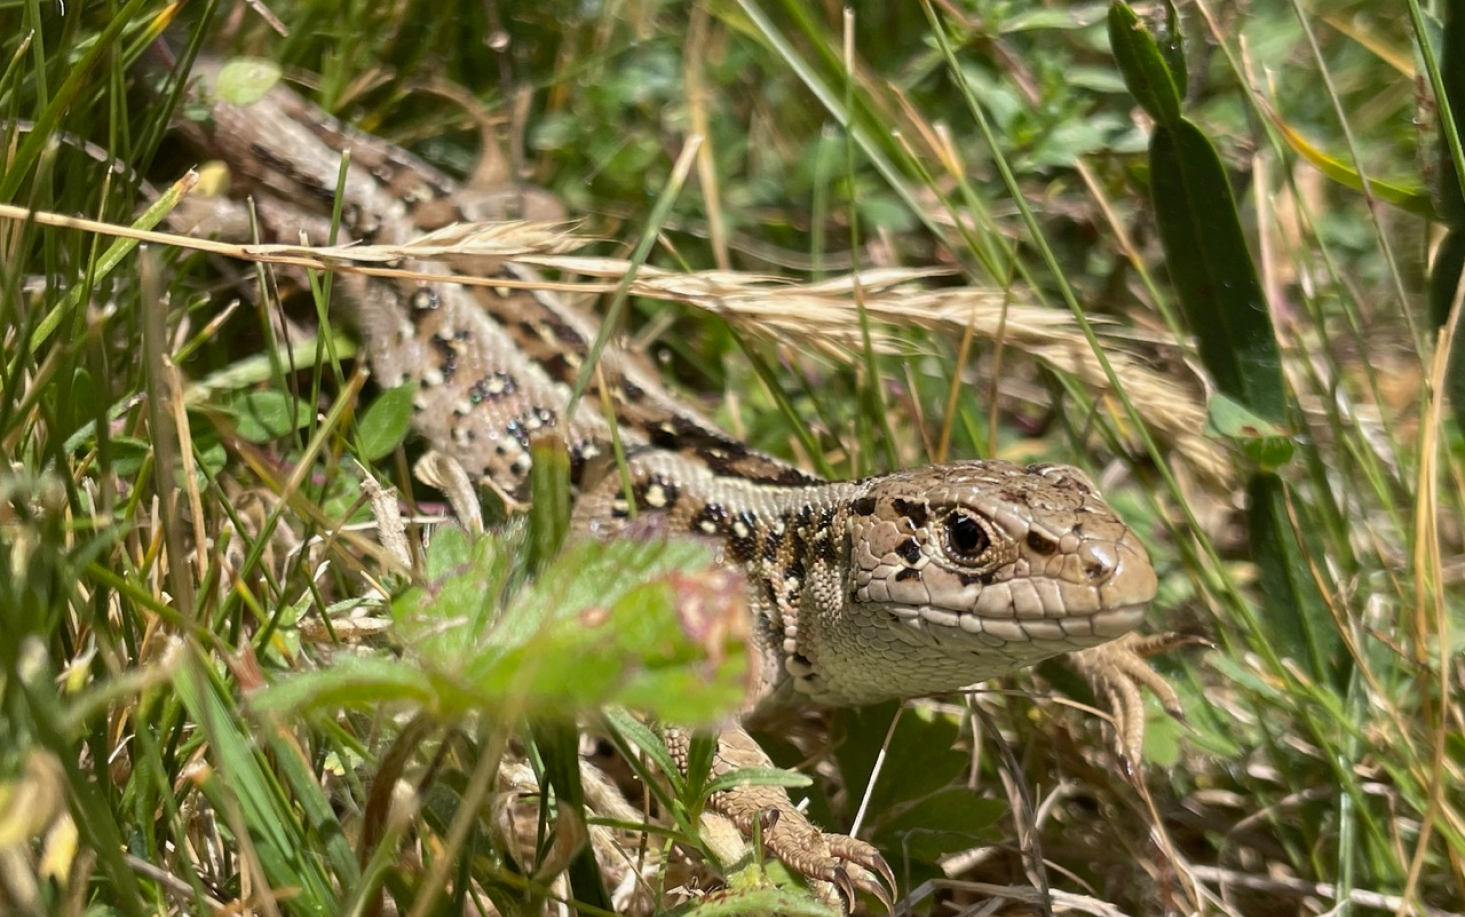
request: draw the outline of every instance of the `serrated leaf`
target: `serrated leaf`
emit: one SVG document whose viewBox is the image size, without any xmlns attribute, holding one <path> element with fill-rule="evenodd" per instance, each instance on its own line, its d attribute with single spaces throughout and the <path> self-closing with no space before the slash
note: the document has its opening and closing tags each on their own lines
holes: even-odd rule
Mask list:
<svg viewBox="0 0 1465 917">
<path fill-rule="evenodd" d="M 403 385 L 384 392 L 372 402 L 362 414 L 358 424 L 360 455 L 366 461 L 376 461 L 387 455 L 403 442 L 410 428 L 414 399 L 418 388 L 414 385 Z"/>
<path fill-rule="evenodd" d="M 371 709 L 384 702 L 427 703 L 435 693 L 425 673 L 394 658 L 340 656 L 328 668 L 296 674 L 252 693 L 249 698 L 251 707 L 262 712 L 293 712 L 341 707 L 356 709 Z"/>
<path fill-rule="evenodd" d="M 517 537 L 488 534 L 472 542 L 465 562 L 445 569 L 447 559 L 462 560 L 463 548 L 456 533 L 430 565 L 440 575 L 393 601 L 393 615 L 406 644 L 443 693 L 438 704 L 492 710 L 521 708 L 543 716 L 574 716 L 612 703 L 628 706 L 667 721 L 693 724 L 715 722 L 742 707 L 746 690 L 746 583 L 739 572 L 716 565 L 707 546 L 685 540 L 574 542 L 530 586 L 509 598 L 506 584 L 524 545 L 523 528 Z"/>
</svg>

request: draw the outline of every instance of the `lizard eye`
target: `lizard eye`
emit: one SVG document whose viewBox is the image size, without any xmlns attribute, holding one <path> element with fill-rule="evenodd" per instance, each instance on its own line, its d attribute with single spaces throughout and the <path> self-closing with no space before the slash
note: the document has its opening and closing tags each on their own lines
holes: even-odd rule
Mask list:
<svg viewBox="0 0 1465 917">
<path fill-rule="evenodd" d="M 985 526 L 972 514 L 958 510 L 949 514 L 945 521 L 946 538 L 948 551 L 956 558 L 967 561 L 975 561 L 987 550 L 992 542 Z"/>
</svg>

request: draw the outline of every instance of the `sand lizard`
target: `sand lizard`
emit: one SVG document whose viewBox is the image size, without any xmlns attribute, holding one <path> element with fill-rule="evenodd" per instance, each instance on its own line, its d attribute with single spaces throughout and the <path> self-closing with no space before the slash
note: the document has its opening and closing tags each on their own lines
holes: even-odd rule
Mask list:
<svg viewBox="0 0 1465 917">
<path fill-rule="evenodd" d="M 907 470 L 849 482 L 830 482 L 748 447 L 669 394 L 639 361 L 611 346 L 601 358 L 601 380 L 614 404 L 638 511 L 664 514 L 670 530 L 720 539 L 726 556 L 746 570 L 765 703 L 856 704 L 954 691 L 1058 654 L 1111 642 L 1137 627 L 1156 590 L 1156 575 L 1144 548 L 1081 472 L 1066 466 L 970 461 Z M 409 265 L 442 280 L 391 280 L 339 274 L 336 300 L 360 334 L 381 385 L 418 384 L 414 430 L 475 480 L 520 495 L 530 470 L 529 437 L 556 429 L 569 446 L 579 528 L 612 535 L 633 515 L 618 473 L 591 484 L 587 471 L 608 448 L 610 426 L 593 391 L 566 416 L 570 390 L 597 326 L 551 293 L 455 285 L 452 265 L 424 262 Z M 558 217 L 558 203 L 534 188 L 474 192 L 401 149 L 346 127 L 281 86 L 246 108 L 211 100 L 208 125 L 191 125 L 191 134 L 249 181 L 264 227 L 282 241 L 324 240 L 337 191 L 341 151 L 353 156 L 341 193 L 344 232 L 357 241 L 396 245 L 454 222 Z M 857 887 L 888 901 L 894 878 L 875 847 L 813 827 L 777 787 L 747 787 L 715 799 L 715 805 L 746 830 L 769 808 L 780 812 L 763 838 L 774 853 L 805 875 L 833 882 L 849 898 Z M 1077 655 L 1122 700 L 1142 685 L 1174 698 L 1138 660 L 1139 644 L 1121 642 Z M 729 730 L 720 741 L 717 769 L 769 764 L 742 730 Z M 492 267 L 512 278 L 521 268 L 502 263 Z"/>
</svg>

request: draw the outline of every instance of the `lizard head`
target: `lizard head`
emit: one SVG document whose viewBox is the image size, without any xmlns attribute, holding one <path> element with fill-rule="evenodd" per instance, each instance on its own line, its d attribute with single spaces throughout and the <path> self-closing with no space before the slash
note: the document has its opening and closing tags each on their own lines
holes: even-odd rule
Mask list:
<svg viewBox="0 0 1465 917">
<path fill-rule="evenodd" d="M 1097 645 L 1121 636 L 1139 624 L 1158 587 L 1154 568 L 1136 535 L 1113 513 L 1090 480 L 1075 468 L 1057 465 L 1020 465 L 998 461 L 974 461 L 922 468 L 869 479 L 849 505 L 848 526 L 851 559 L 846 582 L 845 620 L 818 639 L 820 656 L 849 654 L 848 664 L 865 659 L 870 676 L 864 686 L 848 682 L 835 689 L 850 700 L 873 699 L 904 658 L 918 672 L 900 674 L 909 693 L 947 692 L 1061 653 Z M 846 676 L 858 666 L 845 665 Z"/>
</svg>

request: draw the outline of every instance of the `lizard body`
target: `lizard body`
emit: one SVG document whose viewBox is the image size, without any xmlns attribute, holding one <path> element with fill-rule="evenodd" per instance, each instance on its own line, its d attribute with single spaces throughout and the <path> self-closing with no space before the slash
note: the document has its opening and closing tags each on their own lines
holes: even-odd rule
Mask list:
<svg viewBox="0 0 1465 917">
<path fill-rule="evenodd" d="M 607 347 L 588 395 L 570 407 L 570 393 L 597 331 L 594 321 L 548 292 L 455 284 L 456 270 L 489 270 L 524 280 L 526 268 L 478 263 L 413 262 L 409 266 L 441 280 L 403 280 L 340 274 L 337 288 L 382 385 L 418 384 L 413 429 L 477 480 L 513 495 L 525 492 L 531 436 L 554 429 L 569 445 L 579 529 L 614 535 L 636 511 L 662 513 L 670 530 L 719 539 L 726 557 L 746 570 L 765 703 L 855 704 L 954 691 L 1055 655 L 1107 643 L 1137 627 L 1157 585 L 1146 550 L 1082 473 L 1066 466 L 970 461 L 912 469 L 850 482 L 829 482 L 739 442 L 665 390 L 650 369 L 626 352 Z M 278 86 L 248 108 L 213 102 L 212 126 L 195 137 L 251 181 L 263 223 L 272 235 L 293 241 L 303 228 L 315 241 L 325 241 L 343 150 L 351 150 L 352 162 L 341 188 L 344 230 L 361 242 L 399 244 L 453 222 L 558 216 L 557 205 L 542 192 L 520 189 L 489 195 L 473 192 L 396 147 L 343 126 Z M 812 876 L 882 894 L 876 875 L 894 885 L 879 852 L 859 841 L 814 830 L 777 787 L 749 787 L 721 795 L 720 804 L 745 830 L 769 806 L 781 813 L 764 838 L 790 865 Z M 601 410 L 602 399 L 612 402 L 627 461 L 634 511 L 618 473 L 593 475 L 610 451 L 611 422 Z M 720 745 L 719 770 L 767 763 L 743 733 Z"/>
</svg>

